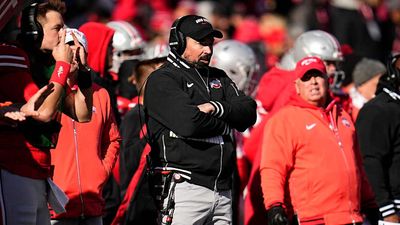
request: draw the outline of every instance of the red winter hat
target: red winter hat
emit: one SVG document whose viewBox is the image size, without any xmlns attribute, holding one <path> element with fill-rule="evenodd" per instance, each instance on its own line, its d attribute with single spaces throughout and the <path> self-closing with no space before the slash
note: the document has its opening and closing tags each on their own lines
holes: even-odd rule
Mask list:
<svg viewBox="0 0 400 225">
<path fill-rule="evenodd" d="M 306 57 L 297 62 L 295 72 L 297 78 L 300 78 L 304 76 L 307 72 L 311 70 L 315 70 L 319 71 L 323 74 L 326 74 L 326 68 L 324 63 L 320 58 L 312 56 L 313 57 Z"/>
</svg>

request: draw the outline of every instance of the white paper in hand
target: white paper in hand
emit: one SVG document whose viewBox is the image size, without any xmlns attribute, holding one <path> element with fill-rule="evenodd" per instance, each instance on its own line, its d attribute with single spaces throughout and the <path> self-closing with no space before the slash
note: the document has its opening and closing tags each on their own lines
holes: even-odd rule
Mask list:
<svg viewBox="0 0 400 225">
<path fill-rule="evenodd" d="M 50 189 L 49 187 L 48 194 L 48 202 L 51 208 L 58 214 L 66 212 L 65 206 L 69 200 L 69 199 L 61 189 L 49 178 L 47 179 Z"/>
</svg>

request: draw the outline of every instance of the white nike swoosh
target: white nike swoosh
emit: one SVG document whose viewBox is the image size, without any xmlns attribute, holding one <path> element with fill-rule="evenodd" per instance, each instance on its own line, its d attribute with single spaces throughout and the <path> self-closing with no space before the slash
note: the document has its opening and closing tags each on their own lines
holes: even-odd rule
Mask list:
<svg viewBox="0 0 400 225">
<path fill-rule="evenodd" d="M 313 129 L 316 125 L 316 123 L 312 123 L 314 124 L 306 125 L 306 129 L 309 130 Z"/>
<path fill-rule="evenodd" d="M 195 84 L 193 83 L 187 83 L 187 87 L 190 88 Z"/>
</svg>

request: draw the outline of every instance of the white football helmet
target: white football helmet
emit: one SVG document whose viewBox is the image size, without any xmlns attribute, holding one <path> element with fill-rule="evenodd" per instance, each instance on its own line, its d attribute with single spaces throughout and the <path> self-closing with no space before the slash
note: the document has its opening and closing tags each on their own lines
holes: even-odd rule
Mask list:
<svg viewBox="0 0 400 225">
<path fill-rule="evenodd" d="M 343 61 L 343 57 L 340 45 L 336 38 L 332 35 L 324 31 L 320 30 L 314 30 L 303 33 L 296 40 L 294 44 L 293 51 L 293 57 L 296 62 L 307 56 L 316 56 L 320 58 L 325 61 Z"/>
<path fill-rule="evenodd" d="M 286 70 L 294 70 L 296 66 L 296 61 L 294 59 L 293 53 L 293 49 L 289 49 L 282 57 L 279 62 L 278 65 L 279 68 Z"/>
<path fill-rule="evenodd" d="M 243 43 L 235 40 L 224 40 L 217 43 L 214 47 L 214 51 L 211 60 L 210 65 L 218 68 L 224 70 L 227 74 L 235 83 L 238 88 L 243 91 L 247 94 L 251 94 L 254 90 L 257 82 L 252 80 L 255 79 L 259 69 L 259 65 L 256 59 L 255 53 L 253 51 L 250 47 Z"/>
<path fill-rule="evenodd" d="M 113 65 L 111 71 L 118 73 L 119 68 L 123 61 L 128 60 L 134 59 L 138 59 L 142 53 L 145 42 L 142 37 L 138 31 L 134 26 L 129 23 L 125 21 L 112 21 L 107 23 L 107 26 L 111 28 L 115 31 L 113 38 L 113 49 L 114 47 L 113 56 Z"/>
<path fill-rule="evenodd" d="M 293 47 L 293 57 L 296 62 L 307 56 L 315 56 L 320 58 L 326 62 L 332 62 L 336 65 L 336 70 L 327 72 L 330 77 L 330 88 L 332 92 L 337 93 L 341 92 L 342 83 L 345 77 L 344 71 L 338 70 L 340 62 L 344 61 L 343 60 L 343 55 L 341 51 L 341 47 L 337 39 L 332 35 L 324 31 L 320 30 L 314 30 L 303 33 L 296 40 Z"/>
<path fill-rule="evenodd" d="M 154 44 L 149 44 L 144 47 L 144 52 L 140 58 L 139 61 L 142 62 L 149 61 L 157 59 L 167 58 L 168 55 L 170 50 L 169 45 L 165 43 L 152 43 Z"/>
</svg>

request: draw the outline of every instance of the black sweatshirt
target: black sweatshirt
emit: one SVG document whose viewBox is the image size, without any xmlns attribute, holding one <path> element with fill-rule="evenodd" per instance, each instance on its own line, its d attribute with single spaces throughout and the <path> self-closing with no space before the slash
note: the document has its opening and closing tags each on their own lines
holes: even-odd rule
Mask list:
<svg viewBox="0 0 400 225">
<path fill-rule="evenodd" d="M 383 217 L 396 213 L 400 207 L 400 96 L 396 93 L 385 88 L 381 93 L 364 105 L 361 109 L 357 118 L 356 125 L 356 129 L 360 145 L 361 152 L 363 157 L 363 162 L 368 178 L 375 193 L 377 202 L 381 213 Z"/>
<path fill-rule="evenodd" d="M 180 171 L 189 182 L 217 190 L 226 190 L 231 188 L 231 177 L 234 165 L 234 145 L 229 135 L 232 129 L 243 131 L 255 123 L 256 117 L 256 104 L 254 100 L 238 90 L 233 82 L 224 71 L 211 67 L 203 69 L 197 69 L 171 52 L 166 63 L 162 67 L 151 74 L 146 85 L 144 102 L 147 118 L 147 123 L 152 142 L 152 155 L 159 161 L 158 165 L 173 170 Z M 204 103 L 211 103 L 216 109 L 213 114 L 207 114 L 200 111 L 197 106 Z"/>
</svg>

